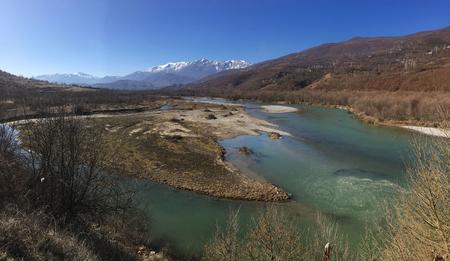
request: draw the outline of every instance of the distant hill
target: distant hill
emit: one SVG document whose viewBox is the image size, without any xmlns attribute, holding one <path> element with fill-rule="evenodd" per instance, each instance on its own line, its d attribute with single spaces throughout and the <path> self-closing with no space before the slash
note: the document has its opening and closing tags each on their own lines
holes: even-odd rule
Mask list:
<svg viewBox="0 0 450 261">
<path fill-rule="evenodd" d="M 115 76 L 97 77 L 85 73 L 65 74 L 56 74 L 35 76 L 34 79 L 49 81 L 49 82 L 70 84 L 91 85 L 102 88 L 121 89 L 156 89 L 168 86 L 186 84 L 191 83 L 219 72 L 244 68 L 250 65 L 248 62 L 240 60 L 218 61 L 211 61 L 207 59 L 202 59 L 190 62 L 179 62 L 169 63 L 153 67 L 143 71 L 139 71 L 123 76 Z"/>
<path fill-rule="evenodd" d="M 85 73 L 79 72 L 77 73 L 72 73 L 58 74 L 60 73 L 54 74 L 42 75 L 31 77 L 34 79 L 46 81 L 54 83 L 67 84 L 91 85 L 99 83 L 106 83 L 116 81 L 121 77 L 113 76 L 98 77 Z"/>
<path fill-rule="evenodd" d="M 0 97 L 13 94 L 20 93 L 24 91 L 29 91 L 26 93 L 39 92 L 49 90 L 53 90 L 60 89 L 62 90 L 70 88 L 77 88 L 77 86 L 69 85 L 65 85 L 50 83 L 46 81 L 32 79 L 18 76 L 8 73 L 4 71 L 0 70 Z M 26 98 L 25 96 L 21 98 Z"/>
<path fill-rule="evenodd" d="M 154 86 L 150 83 L 145 82 L 141 81 L 125 80 L 118 80 L 118 81 L 107 83 L 94 84 L 93 86 L 99 88 L 104 88 L 114 90 L 139 90 L 150 89 L 154 89 Z"/>
<path fill-rule="evenodd" d="M 398 90 L 425 91 L 450 91 L 450 27 L 438 30 L 422 32 L 400 37 L 356 37 L 343 42 L 326 44 L 257 64 L 247 68 L 226 72 L 211 76 L 202 81 L 190 84 L 187 88 L 225 91 L 230 90 L 253 91 L 259 90 L 280 91 L 287 91 L 307 89 L 332 90 L 387 90 L 394 91 Z"/>
</svg>

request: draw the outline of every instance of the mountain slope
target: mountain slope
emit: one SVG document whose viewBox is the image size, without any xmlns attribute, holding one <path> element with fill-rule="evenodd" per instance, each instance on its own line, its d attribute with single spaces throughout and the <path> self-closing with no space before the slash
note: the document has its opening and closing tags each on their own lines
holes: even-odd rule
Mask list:
<svg viewBox="0 0 450 261">
<path fill-rule="evenodd" d="M 233 90 L 248 91 L 263 90 L 280 91 L 310 89 L 337 90 L 397 90 L 430 91 L 434 90 L 443 91 L 450 91 L 450 27 L 439 30 L 418 33 L 400 37 L 382 37 L 366 38 L 358 37 L 339 43 L 324 44 L 304 51 L 257 64 L 245 69 L 216 75 L 195 84 L 190 85 L 189 88 L 216 90 Z"/>
</svg>

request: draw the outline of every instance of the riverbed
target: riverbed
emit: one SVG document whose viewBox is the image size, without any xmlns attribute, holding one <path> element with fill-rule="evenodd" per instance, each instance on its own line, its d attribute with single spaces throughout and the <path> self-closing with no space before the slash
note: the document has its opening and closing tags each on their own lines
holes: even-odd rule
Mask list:
<svg viewBox="0 0 450 261">
<path fill-rule="evenodd" d="M 285 203 L 277 203 L 276 207 L 281 208 L 298 221 L 299 229 L 310 225 L 319 211 L 338 223 L 341 233 L 345 234 L 354 248 L 359 243 L 368 223 L 376 221 L 382 214 L 378 205 L 384 201 L 391 202 L 395 197 L 395 190 L 405 186 L 405 166 L 411 158 L 411 147 L 408 143 L 414 134 L 399 128 L 366 124 L 359 121 L 343 110 L 302 105 L 294 106 L 297 110 L 283 113 L 270 113 L 261 109 L 261 104 L 244 103 L 246 110 L 253 116 L 277 125 L 280 130 L 292 134 L 277 140 L 270 139 L 265 133 L 258 136 L 246 135 L 220 141 L 226 150 L 226 159 L 242 171 L 275 184 L 292 194 L 293 201 Z M 135 183 L 137 189 L 141 207 L 151 215 L 152 239 L 159 245 L 168 247 L 177 252 L 186 255 L 199 253 L 203 245 L 211 239 L 217 227 L 224 224 L 229 211 L 239 209 L 241 223 L 244 228 L 260 210 L 269 203 L 221 200 L 144 181 L 139 181 Z M 254 151 L 254 155 L 245 155 L 238 152 L 240 146 L 246 146 Z"/>
</svg>

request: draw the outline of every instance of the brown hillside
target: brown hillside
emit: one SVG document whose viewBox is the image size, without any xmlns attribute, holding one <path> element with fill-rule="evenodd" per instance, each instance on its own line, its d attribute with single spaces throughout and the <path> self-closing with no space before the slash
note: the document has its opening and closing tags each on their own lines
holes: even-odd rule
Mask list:
<svg viewBox="0 0 450 261">
<path fill-rule="evenodd" d="M 298 90 L 306 88 L 340 90 L 344 89 L 357 90 L 379 90 L 450 91 L 450 26 L 440 30 L 425 32 L 399 37 L 353 38 L 347 41 L 338 43 L 326 44 L 255 65 L 245 69 L 228 73 L 217 75 L 188 87 L 189 88 L 249 90 Z"/>
</svg>

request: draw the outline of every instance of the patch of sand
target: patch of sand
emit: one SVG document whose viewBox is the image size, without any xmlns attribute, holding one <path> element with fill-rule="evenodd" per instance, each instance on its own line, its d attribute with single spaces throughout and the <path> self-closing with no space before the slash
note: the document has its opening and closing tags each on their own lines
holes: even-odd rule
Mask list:
<svg viewBox="0 0 450 261">
<path fill-rule="evenodd" d="M 144 132 L 144 134 L 156 133 L 162 136 L 171 136 L 192 137 L 196 137 L 197 135 L 191 133 L 192 131 L 178 123 L 174 122 L 167 121 L 165 122 L 161 122 L 156 124 L 156 126 L 152 129 L 148 131 Z"/>
<path fill-rule="evenodd" d="M 288 132 L 277 130 L 278 126 L 264 120 L 258 119 L 246 113 L 244 109 L 240 107 L 229 106 L 225 109 L 219 108 L 209 108 L 208 110 L 198 109 L 188 111 L 190 112 L 174 110 L 166 113 L 165 116 L 169 118 L 173 118 L 182 119 L 187 122 L 209 126 L 209 130 L 215 135 L 221 138 L 227 138 L 242 135 L 258 135 L 262 132 L 270 133 L 275 132 L 285 136 L 291 136 Z M 214 115 L 215 119 L 210 119 L 208 115 Z"/>
<path fill-rule="evenodd" d="M 269 113 L 283 113 L 294 112 L 298 111 L 298 109 L 293 107 L 277 105 L 264 105 L 260 107 L 265 111 Z"/>
<path fill-rule="evenodd" d="M 440 137 L 443 137 L 450 138 L 450 130 L 446 130 L 437 128 L 429 127 L 410 126 L 400 126 L 403 128 L 411 130 L 422 133 L 423 134 Z"/>
<path fill-rule="evenodd" d="M 130 136 L 136 133 L 142 132 L 143 130 L 143 128 L 138 128 L 131 130 L 129 133 Z"/>
</svg>

